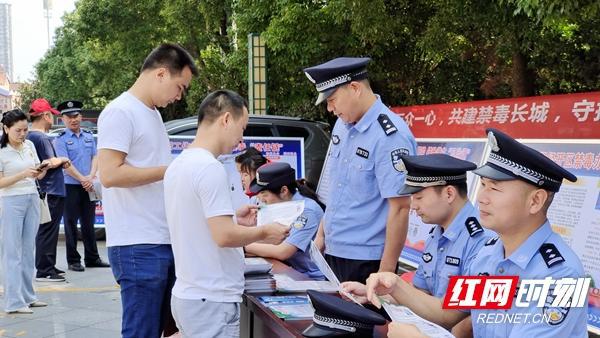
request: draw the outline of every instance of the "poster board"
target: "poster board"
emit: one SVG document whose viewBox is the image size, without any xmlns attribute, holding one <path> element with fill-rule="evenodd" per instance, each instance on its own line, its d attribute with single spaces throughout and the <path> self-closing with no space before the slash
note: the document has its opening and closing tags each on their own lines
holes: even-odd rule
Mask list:
<svg viewBox="0 0 600 338">
<path fill-rule="evenodd" d="M 224 165 L 227 171 L 231 186 L 233 205 L 238 207 L 248 201 L 243 193 L 241 185 L 241 179 L 239 174 L 236 169 L 234 159 L 237 154 L 246 148 L 252 146 L 262 152 L 265 157 L 272 161 L 282 161 L 287 163 L 296 170 L 296 175 L 297 179 L 302 178 L 305 171 L 305 164 L 304 141 L 303 137 L 244 137 L 243 142 L 233 151 L 231 155 L 223 155 L 218 158 Z M 191 144 L 195 136 L 170 136 L 171 153 L 174 158 L 178 155 Z M 100 228 L 104 227 L 104 216 L 102 208 L 102 202 L 99 200 L 96 206 L 95 225 Z"/>
</svg>

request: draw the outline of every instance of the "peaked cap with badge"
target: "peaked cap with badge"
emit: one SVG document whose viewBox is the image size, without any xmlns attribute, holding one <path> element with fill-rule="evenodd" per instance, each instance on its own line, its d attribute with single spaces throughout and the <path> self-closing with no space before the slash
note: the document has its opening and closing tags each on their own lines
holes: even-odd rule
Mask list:
<svg viewBox="0 0 600 338">
<path fill-rule="evenodd" d="M 557 164 L 541 153 L 517 141 L 508 135 L 496 129 L 490 128 L 486 130 L 488 137 L 488 143 L 491 147 L 491 152 L 485 165 L 473 171 L 477 175 L 497 181 L 502 181 L 519 179 L 539 188 L 554 192 L 558 192 L 564 178 L 572 182 L 577 181 L 577 177 Z"/>
<path fill-rule="evenodd" d="M 57 107 L 57 108 L 60 112 L 61 115 L 66 115 L 71 116 L 79 114 L 81 114 L 83 103 L 79 101 L 71 100 L 60 103 Z"/>
<path fill-rule="evenodd" d="M 269 162 L 258 168 L 256 174 L 256 178 L 251 183 L 249 187 L 249 191 L 254 194 L 256 194 L 264 190 L 278 188 L 296 181 L 296 175 L 295 171 L 288 163 L 282 162 Z"/>
<path fill-rule="evenodd" d="M 374 325 L 384 325 L 386 322 L 385 318 L 381 315 L 352 302 L 346 301 L 336 296 L 312 290 L 308 290 L 307 292 L 314 310 L 313 323 L 302 333 L 306 337 L 372 337 Z"/>
<path fill-rule="evenodd" d="M 367 71 L 366 66 L 372 60 L 367 57 L 339 57 L 319 65 L 303 69 L 308 78 L 316 87 L 319 94 L 315 106 L 326 100 L 338 87 L 347 83 L 360 80 L 367 78 Z"/>
<path fill-rule="evenodd" d="M 401 161 L 397 165 L 407 173 L 404 187 L 397 193 L 400 195 L 406 195 L 415 193 L 432 186 L 441 186 L 466 183 L 467 171 L 473 170 L 477 167 L 474 163 L 467 161 L 461 160 L 446 154 L 430 154 L 428 155 L 409 155 L 401 156 Z"/>
</svg>

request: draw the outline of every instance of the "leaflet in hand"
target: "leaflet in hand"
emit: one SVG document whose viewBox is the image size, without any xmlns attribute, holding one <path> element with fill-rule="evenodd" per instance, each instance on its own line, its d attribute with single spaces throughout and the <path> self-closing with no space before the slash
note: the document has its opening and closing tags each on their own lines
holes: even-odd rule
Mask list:
<svg viewBox="0 0 600 338">
<path fill-rule="evenodd" d="M 333 272 L 318 248 L 314 242 L 315 241 L 311 241 L 310 249 L 309 252 L 311 260 L 315 263 L 323 275 L 338 288 L 338 292 L 340 293 L 357 304 L 362 306 L 351 294 L 345 291 L 341 287 L 340 282 Z"/>
<path fill-rule="evenodd" d="M 304 212 L 304 200 L 292 200 L 294 201 L 283 202 L 260 206 L 257 215 L 257 225 L 259 226 L 275 222 L 288 226 L 291 226 L 294 221 Z"/>
<path fill-rule="evenodd" d="M 394 323 L 395 322 L 415 325 L 421 332 L 421 333 L 431 338 L 455 338 L 452 334 L 440 326 L 424 319 L 417 315 L 408 308 L 404 306 L 395 305 L 384 301 L 382 301 L 382 305 Z"/>
</svg>

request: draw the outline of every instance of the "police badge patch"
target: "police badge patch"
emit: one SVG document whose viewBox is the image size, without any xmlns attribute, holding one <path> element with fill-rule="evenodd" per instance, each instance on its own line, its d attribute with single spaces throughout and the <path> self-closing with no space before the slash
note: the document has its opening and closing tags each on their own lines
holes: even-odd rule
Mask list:
<svg viewBox="0 0 600 338">
<path fill-rule="evenodd" d="M 340 141 L 339 136 L 334 134 L 333 136 L 332 134 L 332 143 L 336 145 L 339 144 Z"/>
<path fill-rule="evenodd" d="M 422 256 L 422 258 L 425 263 L 429 263 L 432 259 L 432 255 L 429 253 L 424 253 Z"/>
<path fill-rule="evenodd" d="M 303 216 L 299 216 L 293 223 L 292 226 L 297 229 L 299 229 L 303 228 L 306 224 L 308 220 L 307 217 Z"/>
<path fill-rule="evenodd" d="M 404 173 L 406 172 L 406 168 L 401 158 L 401 156 L 405 155 L 409 155 L 409 150 L 405 148 L 398 148 L 400 149 L 396 149 L 391 152 L 391 156 L 392 164 L 395 170 L 399 172 Z"/>
<path fill-rule="evenodd" d="M 558 325 L 562 323 L 566 318 L 568 314 L 570 307 L 552 307 L 552 303 L 554 302 L 555 296 L 552 296 L 553 292 L 553 289 L 549 290 L 547 298 L 543 308 L 543 315 L 549 325 Z"/>
</svg>

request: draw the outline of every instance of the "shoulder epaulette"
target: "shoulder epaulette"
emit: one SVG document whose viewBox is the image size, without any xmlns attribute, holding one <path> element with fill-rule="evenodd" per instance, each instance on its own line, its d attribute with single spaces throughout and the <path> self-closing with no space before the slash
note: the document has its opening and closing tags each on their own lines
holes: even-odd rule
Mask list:
<svg viewBox="0 0 600 338">
<path fill-rule="evenodd" d="M 539 251 L 546 264 L 549 268 L 557 264 L 561 263 L 565 261 L 564 257 L 562 256 L 554 244 L 550 243 L 543 243 L 540 248 Z"/>
<path fill-rule="evenodd" d="M 480 224 L 476 217 L 468 217 L 465 222 L 465 225 L 468 231 L 470 236 L 472 237 L 480 233 L 483 233 L 484 231 L 483 227 Z"/>
<path fill-rule="evenodd" d="M 433 233 L 434 230 L 436 226 L 434 226 L 430 229 L 429 234 Z"/>
<path fill-rule="evenodd" d="M 82 130 L 81 128 L 82 132 L 84 132 L 92 134 L 94 133 L 90 130 L 82 128 Z"/>
<path fill-rule="evenodd" d="M 58 133 L 57 136 L 58 137 L 62 136 L 66 133 L 66 129 L 64 129 Z"/>
<path fill-rule="evenodd" d="M 386 114 L 380 114 L 378 117 L 378 121 L 381 127 L 386 135 L 387 136 L 391 135 L 398 131 L 394 124 Z"/>
<path fill-rule="evenodd" d="M 491 238 L 486 242 L 484 246 L 490 246 L 495 244 L 499 238 L 497 237 L 493 238 Z"/>
</svg>

